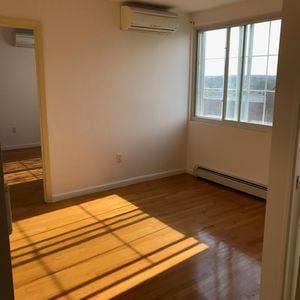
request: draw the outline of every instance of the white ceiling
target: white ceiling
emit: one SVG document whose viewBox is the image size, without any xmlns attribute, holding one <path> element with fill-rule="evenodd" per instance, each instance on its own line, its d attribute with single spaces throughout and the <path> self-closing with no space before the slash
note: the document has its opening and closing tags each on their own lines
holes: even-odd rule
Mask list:
<svg viewBox="0 0 300 300">
<path fill-rule="evenodd" d="M 133 2 L 139 2 L 166 6 L 179 9 L 180 10 L 184 12 L 188 12 L 189 13 L 207 9 L 232 3 L 235 2 L 244 1 L 242 0 L 136 0 Z M 127 1 L 121 0 L 115 0 L 114 1 L 121 2 L 125 2 Z"/>
</svg>

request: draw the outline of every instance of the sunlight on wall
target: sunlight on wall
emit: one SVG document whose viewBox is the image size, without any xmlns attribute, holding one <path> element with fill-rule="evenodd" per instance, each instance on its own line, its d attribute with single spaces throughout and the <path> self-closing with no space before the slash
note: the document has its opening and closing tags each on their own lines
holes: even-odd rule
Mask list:
<svg viewBox="0 0 300 300">
<path fill-rule="evenodd" d="M 169 221 L 170 225 L 163 222 L 150 213 L 151 207 L 145 212 L 131 202 L 117 195 L 110 195 L 105 197 L 59 209 L 19 221 L 14 223 L 14 230 L 11 239 L 11 247 L 16 299 L 25 293 L 39 299 L 61 299 L 66 297 L 70 299 L 80 299 L 100 296 L 103 300 L 120 294 L 202 252 L 208 248 L 204 243 L 179 231 L 176 219 Z"/>
</svg>

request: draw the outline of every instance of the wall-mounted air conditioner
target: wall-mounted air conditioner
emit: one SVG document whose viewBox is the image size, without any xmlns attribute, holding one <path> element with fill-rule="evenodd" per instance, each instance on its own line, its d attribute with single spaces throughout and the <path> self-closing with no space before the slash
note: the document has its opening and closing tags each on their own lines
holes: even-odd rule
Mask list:
<svg viewBox="0 0 300 300">
<path fill-rule="evenodd" d="M 32 30 L 27 30 L 17 29 L 13 31 L 14 45 L 15 47 L 19 47 L 34 48 L 35 46 L 35 39 L 34 34 Z"/>
<path fill-rule="evenodd" d="M 166 10 L 158 9 L 151 9 L 140 7 L 136 7 L 128 5 L 122 5 L 121 8 L 121 30 L 130 30 L 149 31 L 163 33 L 172 33 L 176 31 L 179 27 L 178 16 L 177 14 Z"/>
</svg>

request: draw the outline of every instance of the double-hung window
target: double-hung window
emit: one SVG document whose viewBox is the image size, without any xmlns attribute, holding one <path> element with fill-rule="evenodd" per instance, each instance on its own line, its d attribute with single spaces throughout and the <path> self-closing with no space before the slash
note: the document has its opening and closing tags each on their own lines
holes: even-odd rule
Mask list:
<svg viewBox="0 0 300 300">
<path fill-rule="evenodd" d="M 276 81 L 280 36 L 281 20 L 272 20 L 272 21 L 253 23 L 245 25 L 217 29 L 198 32 L 196 92 L 196 97 L 194 113 L 195 117 L 210 119 L 267 125 L 271 126 L 273 121 L 273 116 Z"/>
</svg>

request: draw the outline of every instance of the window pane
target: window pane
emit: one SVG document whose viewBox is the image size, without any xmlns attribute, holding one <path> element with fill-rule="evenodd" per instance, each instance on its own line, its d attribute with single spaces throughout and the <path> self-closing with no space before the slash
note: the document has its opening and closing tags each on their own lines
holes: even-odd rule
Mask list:
<svg viewBox="0 0 300 300">
<path fill-rule="evenodd" d="M 217 118 L 221 116 L 222 110 L 222 106 L 223 90 L 221 89 L 204 89 L 203 102 L 204 102 L 203 111 L 203 115 L 207 116 L 208 117 L 213 117 Z"/>
<path fill-rule="evenodd" d="M 205 59 L 214 58 L 225 58 L 226 36 L 226 29 L 219 29 L 217 30 L 213 30 L 204 32 L 205 38 Z"/>
<path fill-rule="evenodd" d="M 238 120 L 239 100 L 240 91 L 241 73 L 242 62 L 243 42 L 243 27 L 234 27 L 230 29 L 230 45 L 229 54 L 228 77 L 227 93 L 226 114 L 226 120 Z"/>
<path fill-rule="evenodd" d="M 262 23 L 258 23 L 251 25 L 247 25 L 249 26 L 253 26 L 253 49 L 252 53 L 253 56 L 262 55 L 267 55 L 268 53 L 269 36 L 270 28 L 270 22 L 264 22 Z M 250 37 L 251 40 L 251 34 L 249 37 Z"/>
<path fill-rule="evenodd" d="M 250 89 L 253 90 L 265 90 L 266 86 L 266 82 L 267 64 L 267 57 L 253 57 L 252 59 L 250 58 L 252 60 L 247 67 L 250 70 L 246 69 L 247 75 L 245 76 L 249 76 L 250 84 Z"/>
<path fill-rule="evenodd" d="M 244 122 L 257 123 L 261 124 L 272 125 L 274 102 L 274 95 L 276 84 L 278 53 L 280 30 L 280 21 L 272 21 L 270 22 L 266 22 L 248 25 L 247 26 L 246 51 L 247 55 L 245 59 L 243 79 L 243 91 L 241 113 L 240 119 Z"/>
<path fill-rule="evenodd" d="M 241 54 L 241 44 L 243 36 L 243 27 L 232 27 L 230 30 L 230 47 L 229 56 L 232 58 L 236 58 L 240 56 Z"/>
<path fill-rule="evenodd" d="M 228 90 L 227 94 L 227 98 L 226 115 L 226 119 L 229 120 L 237 120 L 238 107 L 237 106 L 238 102 L 237 100 L 239 96 L 236 91 L 237 90 Z"/>
<path fill-rule="evenodd" d="M 267 86 L 267 90 L 270 90 L 275 91 L 276 84 L 277 70 L 278 60 L 278 56 L 271 56 L 270 58 L 269 56 L 268 69 L 268 74 L 267 81 L 268 79 Z"/>
<path fill-rule="evenodd" d="M 228 77 L 228 89 L 236 89 L 238 86 L 238 80 L 239 66 L 239 62 L 238 58 L 230 58 L 229 62 Z"/>
<path fill-rule="evenodd" d="M 215 100 L 218 99 L 219 101 L 222 100 L 223 94 L 223 90 L 221 89 L 204 89 L 204 98 L 209 99 Z"/>
<path fill-rule="evenodd" d="M 226 47 L 227 30 L 223 29 L 217 30 L 207 31 L 199 34 L 199 43 L 198 47 L 199 51 L 198 55 L 197 84 L 197 93 L 196 116 L 215 118 L 222 118 L 223 96 L 224 83 L 225 61 L 226 52 L 225 45 Z"/>
<path fill-rule="evenodd" d="M 281 20 L 276 20 L 271 22 L 270 42 L 270 45 L 269 54 L 274 55 L 274 54 L 277 55 L 279 54 L 280 36 L 281 28 Z"/>
<path fill-rule="evenodd" d="M 265 124 L 270 125 L 271 125 L 273 121 L 274 103 L 275 96 L 275 92 L 267 92 L 266 95 L 266 100 L 265 117 Z"/>
<path fill-rule="evenodd" d="M 222 100 L 218 100 L 206 99 L 204 97 L 203 102 L 203 116 L 210 118 L 220 118 L 222 113 Z"/>
<path fill-rule="evenodd" d="M 225 60 L 223 59 L 210 59 L 205 61 L 204 82 L 204 87 L 207 88 L 223 88 L 224 82 L 224 67 Z"/>
<path fill-rule="evenodd" d="M 251 91 L 244 91 L 243 94 L 243 100 L 242 104 L 241 111 L 242 116 L 241 119 L 243 122 L 256 123 L 261 124 L 263 121 L 264 110 L 265 96 L 265 92 L 263 91 L 253 91 L 249 90 Z"/>
</svg>

